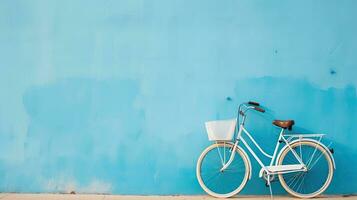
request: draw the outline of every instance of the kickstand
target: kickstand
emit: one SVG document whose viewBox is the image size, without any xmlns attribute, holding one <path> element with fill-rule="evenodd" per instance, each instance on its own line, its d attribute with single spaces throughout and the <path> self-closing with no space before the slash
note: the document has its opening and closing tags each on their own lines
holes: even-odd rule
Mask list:
<svg viewBox="0 0 357 200">
<path fill-rule="evenodd" d="M 274 199 L 273 196 L 271 184 L 270 177 L 272 175 L 266 175 L 268 176 L 267 179 L 267 184 L 269 187 L 270 192 L 270 196 L 271 198 L 269 199 L 273 200 Z"/>
</svg>

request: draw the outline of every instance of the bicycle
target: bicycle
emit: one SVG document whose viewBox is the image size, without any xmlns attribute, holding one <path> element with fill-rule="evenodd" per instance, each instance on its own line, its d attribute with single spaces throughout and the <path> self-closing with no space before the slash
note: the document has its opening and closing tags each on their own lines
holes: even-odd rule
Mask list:
<svg viewBox="0 0 357 200">
<path fill-rule="evenodd" d="M 303 198 L 312 198 L 324 192 L 330 184 L 336 167 L 334 159 L 332 154 L 333 150 L 324 145 L 321 141 L 324 134 L 301 134 L 295 133 L 287 134 L 286 129 L 291 130 L 294 124 L 294 120 L 274 120 L 273 124 L 282 129 L 281 130 L 272 156 L 265 152 L 254 139 L 244 126 L 248 110 L 254 110 L 264 113 L 265 111 L 257 102 L 249 102 L 240 104 L 238 110 L 238 114 L 236 118 L 232 120 L 223 120 L 206 122 L 206 127 L 209 139 L 216 142 L 209 146 L 203 151 L 199 157 L 196 168 L 196 173 L 199 184 L 205 192 L 212 196 L 220 198 L 226 198 L 231 197 L 237 194 L 243 189 L 247 182 L 251 178 L 252 168 L 250 158 L 240 144 L 242 143 L 251 154 L 261 167 L 259 178 L 263 177 L 270 190 L 272 196 L 271 183 L 277 175 L 280 182 L 284 189 L 290 194 L 296 197 Z M 269 165 L 264 165 L 262 161 L 252 149 L 242 135 L 245 134 L 259 151 L 265 156 L 271 159 Z M 280 149 L 281 144 L 286 144 Z M 240 115 L 242 119 L 240 123 Z"/>
</svg>

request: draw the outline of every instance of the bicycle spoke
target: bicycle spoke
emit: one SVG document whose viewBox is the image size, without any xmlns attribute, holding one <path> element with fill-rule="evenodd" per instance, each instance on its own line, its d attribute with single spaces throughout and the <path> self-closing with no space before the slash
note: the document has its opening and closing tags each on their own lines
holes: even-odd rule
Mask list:
<svg viewBox="0 0 357 200">
<path fill-rule="evenodd" d="M 243 169 L 227 169 L 223 171 L 234 172 L 242 172 L 246 170 Z"/>
<path fill-rule="evenodd" d="M 298 173 L 297 177 L 296 175 L 295 177 L 291 183 L 290 184 L 290 185 L 293 184 L 292 188 L 293 187 L 297 184 L 297 183 L 299 179 L 302 175 L 301 173 Z"/>
<path fill-rule="evenodd" d="M 322 156 L 323 155 L 324 155 L 322 152 L 321 153 L 313 164 L 311 164 L 310 170 L 314 167 Z M 306 166 L 309 167 L 309 166 L 310 165 Z"/>
<path fill-rule="evenodd" d="M 216 177 L 221 173 L 217 173 L 213 175 L 205 182 L 208 184 Z"/>
<path fill-rule="evenodd" d="M 302 178 L 301 184 L 300 182 L 298 189 L 297 187 L 297 190 L 298 192 L 301 186 L 304 182 L 305 176 L 306 178 L 306 173 L 305 173 Z"/>
<path fill-rule="evenodd" d="M 290 186 L 290 184 L 292 184 L 295 180 L 297 177 L 298 175 L 299 177 L 300 173 L 296 173 L 294 176 L 289 179 L 286 183 Z"/>
<path fill-rule="evenodd" d="M 306 157 L 306 160 L 305 165 L 308 163 L 314 151 L 315 150 L 311 150 L 311 148 L 308 152 L 309 155 L 304 157 Z"/>
<path fill-rule="evenodd" d="M 298 183 L 300 179 L 303 175 L 303 173 L 300 173 L 296 178 L 294 182 L 294 186 L 293 184 L 292 188 L 296 188 L 295 187 Z M 295 183 L 295 181 L 296 181 L 296 182 Z"/>
<path fill-rule="evenodd" d="M 201 172 L 201 175 L 203 175 L 215 173 L 219 172 L 220 169 L 212 169 L 211 171 L 207 171 Z"/>
<path fill-rule="evenodd" d="M 311 162 L 312 158 L 313 159 L 315 152 L 316 154 L 317 148 L 317 144 L 316 142 L 315 148 L 312 155 L 307 164 L 307 166 L 309 166 Z"/>
</svg>

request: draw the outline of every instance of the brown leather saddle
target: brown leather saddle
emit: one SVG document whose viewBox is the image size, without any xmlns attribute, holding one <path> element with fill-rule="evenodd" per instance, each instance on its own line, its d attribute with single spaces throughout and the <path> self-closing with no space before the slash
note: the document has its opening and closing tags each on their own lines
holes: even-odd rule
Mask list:
<svg viewBox="0 0 357 200">
<path fill-rule="evenodd" d="M 275 120 L 274 119 L 273 124 L 284 129 L 292 130 L 292 126 L 295 124 L 294 120 Z"/>
</svg>

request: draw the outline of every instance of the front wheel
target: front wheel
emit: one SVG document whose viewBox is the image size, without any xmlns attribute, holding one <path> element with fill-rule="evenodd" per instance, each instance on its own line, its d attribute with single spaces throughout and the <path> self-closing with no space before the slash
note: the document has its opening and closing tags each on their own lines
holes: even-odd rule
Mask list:
<svg viewBox="0 0 357 200">
<path fill-rule="evenodd" d="M 329 154 L 326 149 L 317 142 L 307 141 L 300 141 L 291 144 L 291 148 L 285 148 L 282 153 L 278 160 L 278 165 L 282 165 L 297 164 L 297 160 L 293 152 L 300 157 L 302 161 L 305 165 L 307 169 L 306 171 L 292 172 L 291 173 L 279 174 L 279 179 L 283 187 L 287 192 L 296 197 L 303 198 L 311 198 L 316 196 L 320 194 L 326 190 L 330 183 L 332 179 L 334 170 L 333 162 Z"/>
<path fill-rule="evenodd" d="M 212 196 L 220 198 L 226 198 L 231 197 L 237 194 L 242 190 L 246 183 L 248 179 L 249 175 L 250 166 L 245 153 L 238 146 L 236 149 L 235 155 L 232 163 L 225 170 L 221 171 L 224 164 L 227 163 L 232 152 L 234 144 L 229 143 L 218 143 L 210 146 L 205 149 L 200 156 L 197 163 L 196 172 L 197 178 L 200 185 L 205 192 Z"/>
</svg>

